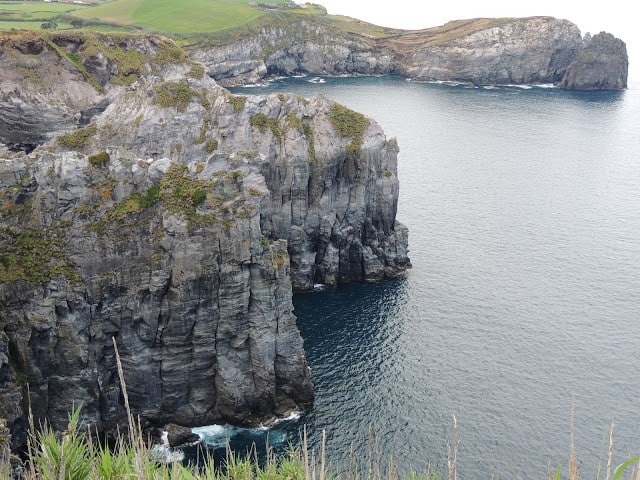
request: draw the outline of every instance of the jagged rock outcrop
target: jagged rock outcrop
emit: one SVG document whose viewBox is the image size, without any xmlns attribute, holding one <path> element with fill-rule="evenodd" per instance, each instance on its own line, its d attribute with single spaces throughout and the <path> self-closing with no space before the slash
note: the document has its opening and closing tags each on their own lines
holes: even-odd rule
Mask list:
<svg viewBox="0 0 640 480">
<path fill-rule="evenodd" d="M 190 56 L 206 66 L 208 74 L 224 86 L 229 86 L 256 83 L 268 76 L 289 76 L 302 73 L 330 75 L 358 74 L 373 75 L 386 75 L 394 72 L 393 52 L 383 45 L 379 45 L 376 39 L 360 35 L 349 35 L 337 30 L 329 23 L 312 18 L 301 18 L 297 15 L 280 14 L 273 23 L 266 24 L 257 34 L 244 36 L 240 40 L 228 43 L 223 41 L 212 44 L 205 42 L 190 49 Z"/>
<path fill-rule="evenodd" d="M 124 421 L 122 393 L 118 379 L 113 338 L 120 352 L 132 413 L 157 426 L 170 422 L 188 426 L 218 422 L 252 425 L 309 405 L 313 399 L 311 379 L 292 307 L 292 288 L 311 288 L 313 284 L 375 279 L 398 274 L 409 267 L 406 227 L 396 222 L 398 183 L 396 175 L 397 145 L 372 121 L 321 96 L 310 100 L 290 95 L 244 97 L 232 95 L 205 75 L 202 66 L 187 59 L 172 43 L 158 38 L 68 35 L 24 36 L 25 44 L 40 43 L 43 48 L 25 50 L 19 34 L 0 37 L 3 79 L 0 89 L 4 112 L 12 115 L 16 88 L 28 109 L 50 97 L 50 106 L 64 121 L 52 121 L 57 115 L 33 117 L 34 129 L 43 133 L 28 142 L 44 141 L 29 154 L 16 148 L 23 140 L 9 122 L 0 125 L 0 142 L 14 142 L 14 152 L 3 150 L 0 167 L 0 415 L 12 430 L 14 447 L 24 444 L 28 390 L 36 423 L 45 419 L 61 430 L 73 405 L 82 404 L 84 420 L 104 432 Z M 78 88 L 53 80 L 41 86 L 46 71 L 75 81 Z M 19 67 L 27 62 L 34 67 L 28 73 Z M 67 131 L 50 140 L 47 132 Z"/>
<path fill-rule="evenodd" d="M 446 41 L 433 41 L 423 38 L 420 32 L 409 34 L 398 45 L 405 55 L 403 63 L 406 74 L 411 78 L 422 80 L 455 81 L 480 85 L 557 83 L 576 54 L 582 40 L 578 27 L 566 20 L 558 20 L 548 17 L 534 17 L 507 21 L 490 19 L 477 20 L 471 25 L 452 25 L 451 39 Z M 405 45 L 416 45 L 411 52 Z"/>
<path fill-rule="evenodd" d="M 579 52 L 565 72 L 559 85 L 565 88 L 577 90 L 621 90 L 627 88 L 628 66 L 628 58 L 625 43 L 606 32 L 602 32 L 592 37 L 586 34 Z"/>
<path fill-rule="evenodd" d="M 213 43 L 204 43 L 190 47 L 190 55 L 205 65 L 210 75 L 223 85 L 255 83 L 271 75 L 289 75 L 303 73 L 314 75 L 371 75 L 400 74 L 416 80 L 463 82 L 477 85 L 490 84 L 554 84 L 567 88 L 579 88 L 583 85 L 591 85 L 595 88 L 626 89 L 626 48 L 623 42 L 600 39 L 587 50 L 576 25 L 566 20 L 544 17 L 459 20 L 436 28 L 414 31 L 387 31 L 358 22 L 356 26 L 339 18 L 282 14 L 251 34 L 238 39 L 228 35 L 226 42 L 222 36 Z M 607 60 L 607 52 L 613 53 L 613 59 Z"/>
</svg>

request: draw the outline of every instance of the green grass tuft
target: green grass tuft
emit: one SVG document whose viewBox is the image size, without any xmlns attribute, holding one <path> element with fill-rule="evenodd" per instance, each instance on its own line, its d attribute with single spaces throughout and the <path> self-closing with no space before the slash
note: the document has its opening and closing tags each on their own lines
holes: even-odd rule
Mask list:
<svg viewBox="0 0 640 480">
<path fill-rule="evenodd" d="M 97 168 L 103 168 L 107 166 L 110 161 L 110 155 L 105 151 L 101 151 L 101 152 L 91 155 L 88 158 L 89 163 L 93 166 Z"/>
<path fill-rule="evenodd" d="M 97 133 L 97 129 L 94 125 L 79 129 L 64 135 L 58 136 L 58 143 L 63 146 L 70 149 L 82 149 L 89 145 L 93 136 Z"/>
<path fill-rule="evenodd" d="M 264 114 L 260 113 L 251 117 L 250 122 L 251 125 L 257 127 L 261 133 L 265 133 L 269 129 L 270 129 L 275 138 L 280 142 L 282 142 L 283 134 L 280 128 L 278 120 L 274 118 L 269 118 Z"/>
<path fill-rule="evenodd" d="M 332 105 L 329 115 L 330 120 L 337 134 L 342 137 L 346 137 L 351 139 L 351 143 L 347 147 L 347 152 L 351 154 L 356 154 L 362 147 L 363 136 L 370 123 L 368 119 L 362 114 L 354 111 L 342 105 L 336 103 Z"/>
<path fill-rule="evenodd" d="M 184 112 L 195 96 L 199 96 L 198 92 L 191 88 L 185 80 L 182 80 L 178 82 L 165 82 L 155 88 L 156 97 L 154 99 L 155 103 L 163 107 L 175 107 L 178 112 Z"/>
</svg>

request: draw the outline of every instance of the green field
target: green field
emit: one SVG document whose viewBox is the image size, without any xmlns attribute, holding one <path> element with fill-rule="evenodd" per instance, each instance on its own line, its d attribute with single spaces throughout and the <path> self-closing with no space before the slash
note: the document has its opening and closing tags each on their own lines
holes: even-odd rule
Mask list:
<svg viewBox="0 0 640 480">
<path fill-rule="evenodd" d="M 302 8 L 264 9 L 249 5 L 253 0 L 124 0 L 98 1 L 92 5 L 81 5 L 70 3 L 18 0 L 12 1 L 0 0 L 0 31 L 29 29 L 40 30 L 43 23 L 50 22 L 54 30 L 89 29 L 104 32 L 162 33 L 171 37 L 179 43 L 207 40 L 214 43 L 226 43 L 232 37 L 252 34 L 266 24 L 276 24 L 285 27 L 291 24 L 291 14 L 311 16 L 323 23 L 346 33 L 354 33 L 376 38 L 381 38 L 399 33 L 399 31 L 375 26 L 348 17 L 328 16 L 324 8 L 316 4 L 307 4 Z M 287 4 L 289 0 L 255 0 L 256 3 Z"/>
<path fill-rule="evenodd" d="M 10 2 L 0 2 L 0 12 L 10 11 L 11 12 L 21 12 L 32 13 L 47 12 L 64 13 L 73 10 L 80 10 L 88 7 L 83 5 L 60 3 L 47 3 L 42 1 L 36 2 L 20 2 L 16 1 Z"/>
<path fill-rule="evenodd" d="M 198 34 L 214 32 L 248 23 L 266 14 L 265 10 L 249 6 L 250 0 L 115 0 L 94 5 L 81 5 L 70 3 L 49 3 L 42 1 L 8 1 L 0 2 L 0 30 L 23 29 L 40 29 L 40 21 L 56 21 L 59 29 L 72 28 L 69 22 L 75 18 L 84 26 L 104 31 L 121 30 L 128 28 L 173 34 Z M 274 4 L 284 4 L 287 0 L 268 0 Z"/>
<path fill-rule="evenodd" d="M 76 13 L 77 16 L 86 19 L 93 19 L 97 18 L 103 21 L 114 22 L 129 25 L 137 25 L 147 29 L 179 34 L 188 33 L 206 33 L 234 27 L 251 21 L 263 15 L 264 11 L 247 5 L 248 0 L 117 0 Z M 284 3 L 280 0 L 274 3 Z"/>
</svg>

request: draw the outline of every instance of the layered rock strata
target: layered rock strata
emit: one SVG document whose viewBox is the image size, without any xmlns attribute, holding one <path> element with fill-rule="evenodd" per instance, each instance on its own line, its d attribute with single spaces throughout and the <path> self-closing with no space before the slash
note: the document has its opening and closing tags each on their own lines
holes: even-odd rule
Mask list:
<svg viewBox="0 0 640 480">
<path fill-rule="evenodd" d="M 373 280 L 396 275 L 409 267 L 406 228 L 397 222 L 396 141 L 387 139 L 375 122 L 319 96 L 311 100 L 289 95 L 245 97 L 232 95 L 204 74 L 204 69 L 166 40 L 148 37 L 13 34 L 0 38 L 3 81 L 0 87 L 0 142 L 7 144 L 0 161 L 0 413 L 12 430 L 14 447 L 24 443 L 28 401 L 37 422 L 46 419 L 61 430 L 73 405 L 82 404 L 84 420 L 102 431 L 110 431 L 124 419 L 122 394 L 116 368 L 113 338 L 121 354 L 132 412 L 155 425 L 171 422 L 189 426 L 220 422 L 250 426 L 307 406 L 314 400 L 311 379 L 292 307 L 292 289 L 355 280 Z M 34 149 L 29 155 L 17 147 L 27 143 Z M 36 116 L 40 107 L 48 108 L 51 114 Z"/>
<path fill-rule="evenodd" d="M 257 82 L 272 75 L 308 74 L 313 75 L 375 75 L 398 74 L 415 80 L 461 82 L 477 85 L 516 84 L 553 84 L 570 89 L 625 89 L 627 84 L 628 63 L 625 42 L 600 34 L 594 37 L 595 43 L 587 35 L 583 41 L 578 26 L 566 20 L 544 17 L 459 20 L 436 28 L 414 31 L 390 31 L 369 25 L 321 16 L 281 15 L 251 35 L 236 39 L 232 36 L 222 37 L 213 43 L 193 45 L 190 49 L 191 56 L 206 65 L 209 75 L 225 86 Z"/>
</svg>

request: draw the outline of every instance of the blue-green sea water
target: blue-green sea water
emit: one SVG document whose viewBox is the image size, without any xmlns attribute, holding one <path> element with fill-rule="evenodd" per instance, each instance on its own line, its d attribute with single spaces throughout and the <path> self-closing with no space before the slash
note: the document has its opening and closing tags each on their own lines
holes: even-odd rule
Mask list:
<svg viewBox="0 0 640 480">
<path fill-rule="evenodd" d="M 571 400 L 575 392 L 575 446 L 585 478 L 595 478 L 604 435 L 615 420 L 615 463 L 640 453 L 640 84 L 624 92 L 569 92 L 551 88 L 479 88 L 413 83 L 399 77 L 326 79 L 325 83 L 311 83 L 308 78 L 274 81 L 263 87 L 236 89 L 235 93 L 256 94 L 288 91 L 307 96 L 320 93 L 374 118 L 400 145 L 399 163 L 400 195 L 398 219 L 409 227 L 412 268 L 404 277 L 375 284 L 357 284 L 295 296 L 294 303 L 316 387 L 316 405 L 297 421 L 285 423 L 272 430 L 277 442 L 297 441 L 299 428 L 306 423 L 313 447 L 317 448 L 323 428 L 327 433 L 327 455 L 334 464 L 348 461 L 351 449 L 363 458 L 377 437 L 383 463 L 393 454 L 402 468 L 424 469 L 429 462 L 442 471 L 446 465 L 446 438 L 451 436 L 455 415 L 459 434 L 458 471 L 459 478 L 545 478 L 548 466 L 567 465 Z"/>
</svg>

